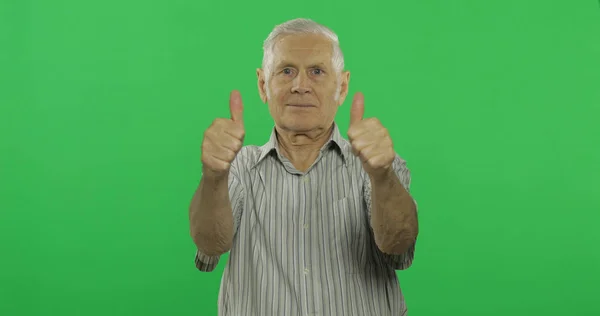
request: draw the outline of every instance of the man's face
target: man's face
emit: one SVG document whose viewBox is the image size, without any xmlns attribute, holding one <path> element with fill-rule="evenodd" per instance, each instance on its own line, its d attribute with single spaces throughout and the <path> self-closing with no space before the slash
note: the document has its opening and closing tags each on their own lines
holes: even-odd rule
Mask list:
<svg viewBox="0 0 600 316">
<path fill-rule="evenodd" d="M 333 48 L 331 41 L 322 35 L 309 34 L 307 35 L 287 35 L 280 37 L 274 47 L 274 57 L 268 84 L 266 86 L 264 73 L 259 69 L 257 73 L 259 90 L 263 102 L 268 103 L 270 113 L 279 127 L 292 132 L 306 132 L 320 128 L 328 128 L 334 119 L 338 108 L 343 102 L 347 94 L 349 73 L 344 71 L 341 76 L 336 73 L 332 62 Z M 265 90 L 268 85 L 269 91 Z"/>
</svg>

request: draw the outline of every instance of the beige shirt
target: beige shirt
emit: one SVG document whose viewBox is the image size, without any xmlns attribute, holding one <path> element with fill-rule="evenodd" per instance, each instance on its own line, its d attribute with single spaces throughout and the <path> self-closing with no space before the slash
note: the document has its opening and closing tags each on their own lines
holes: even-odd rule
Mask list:
<svg viewBox="0 0 600 316">
<path fill-rule="evenodd" d="M 352 154 L 349 142 L 341 137 L 338 127 L 335 123 L 331 138 L 323 147 L 314 164 L 305 172 L 300 172 L 280 153 L 274 128 L 268 143 L 263 146 L 244 146 L 232 164 L 229 180 L 229 192 L 234 218 L 234 239 L 222 279 L 218 303 L 220 316 L 266 316 L 277 315 L 285 316 L 316 315 L 371 316 L 406 315 L 406 306 L 395 270 L 406 269 L 412 264 L 415 249 L 414 245 L 403 255 L 387 255 L 382 253 L 375 244 L 370 221 L 371 190 L 370 179 L 363 169 L 360 159 Z M 397 155 L 393 167 L 405 188 L 409 191 L 410 173 L 405 161 Z M 195 260 L 197 268 L 202 271 L 213 271 L 220 257 L 210 257 L 198 252 Z"/>
</svg>

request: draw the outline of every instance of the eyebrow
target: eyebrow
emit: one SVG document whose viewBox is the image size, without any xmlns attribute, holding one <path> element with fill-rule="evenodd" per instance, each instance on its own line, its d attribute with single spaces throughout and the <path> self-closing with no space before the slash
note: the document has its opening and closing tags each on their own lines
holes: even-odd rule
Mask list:
<svg viewBox="0 0 600 316">
<path fill-rule="evenodd" d="M 277 65 L 276 69 L 279 69 L 287 67 L 295 67 L 297 66 L 293 63 L 284 61 Z M 324 63 L 320 62 L 316 63 L 313 63 L 308 66 L 308 68 L 313 68 L 317 67 L 322 68 L 327 68 L 327 67 Z"/>
</svg>

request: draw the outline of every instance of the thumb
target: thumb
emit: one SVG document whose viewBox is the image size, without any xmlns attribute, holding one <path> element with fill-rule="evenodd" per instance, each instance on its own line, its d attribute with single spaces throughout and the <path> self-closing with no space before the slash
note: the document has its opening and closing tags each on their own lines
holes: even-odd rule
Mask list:
<svg viewBox="0 0 600 316">
<path fill-rule="evenodd" d="M 230 108 L 231 118 L 234 122 L 243 124 L 243 105 L 240 93 L 236 90 L 235 90 L 231 92 L 230 97 L 229 106 Z"/>
<path fill-rule="evenodd" d="M 351 106 L 350 115 L 350 125 L 352 125 L 361 121 L 362 121 L 364 114 L 364 96 L 362 93 L 358 92 L 354 95 L 354 98 Z"/>
</svg>

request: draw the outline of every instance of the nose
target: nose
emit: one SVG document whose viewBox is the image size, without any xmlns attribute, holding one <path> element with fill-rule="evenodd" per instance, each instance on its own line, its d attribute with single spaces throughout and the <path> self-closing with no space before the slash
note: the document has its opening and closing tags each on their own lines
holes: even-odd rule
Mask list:
<svg viewBox="0 0 600 316">
<path fill-rule="evenodd" d="M 308 76 L 302 73 L 301 73 L 295 78 L 294 79 L 292 87 L 292 93 L 296 93 L 305 94 L 311 92 L 310 84 Z"/>
</svg>

